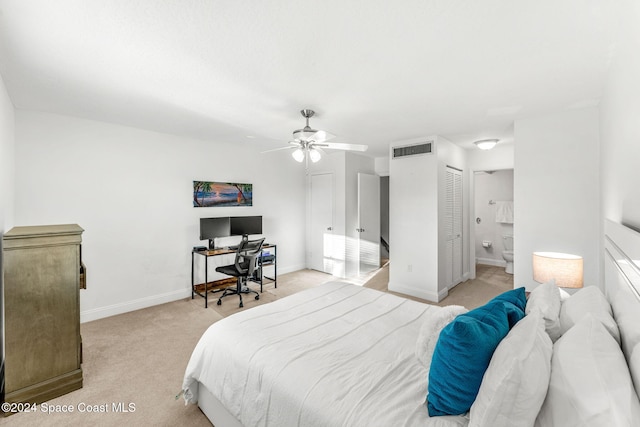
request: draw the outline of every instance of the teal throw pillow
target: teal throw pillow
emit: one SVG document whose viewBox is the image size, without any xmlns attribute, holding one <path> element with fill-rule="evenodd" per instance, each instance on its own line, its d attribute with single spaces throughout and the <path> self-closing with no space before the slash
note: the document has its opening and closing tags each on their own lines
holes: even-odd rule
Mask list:
<svg viewBox="0 0 640 427">
<path fill-rule="evenodd" d="M 477 395 L 483 376 L 498 345 L 516 323 L 524 317 L 524 310 L 526 303 L 524 288 L 518 288 L 500 295 L 484 305 L 457 317 L 442 330 L 435 348 L 430 367 L 427 401 L 429 416 L 465 414 L 469 410 Z"/>
</svg>

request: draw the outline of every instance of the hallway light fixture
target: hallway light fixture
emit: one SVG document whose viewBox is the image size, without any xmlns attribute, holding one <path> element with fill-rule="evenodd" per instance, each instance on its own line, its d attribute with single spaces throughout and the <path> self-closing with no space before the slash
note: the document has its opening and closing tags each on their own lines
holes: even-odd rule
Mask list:
<svg viewBox="0 0 640 427">
<path fill-rule="evenodd" d="M 480 149 L 485 150 L 489 150 L 495 147 L 495 146 L 499 141 L 499 139 L 482 139 L 484 140 L 479 140 L 474 142 L 475 145 Z"/>
</svg>

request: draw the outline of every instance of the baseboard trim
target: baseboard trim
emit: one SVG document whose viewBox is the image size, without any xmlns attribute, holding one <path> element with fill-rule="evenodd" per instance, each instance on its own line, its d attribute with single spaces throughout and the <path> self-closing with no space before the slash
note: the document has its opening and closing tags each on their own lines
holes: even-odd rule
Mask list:
<svg viewBox="0 0 640 427">
<path fill-rule="evenodd" d="M 186 298 L 191 296 L 191 289 L 187 288 L 174 291 L 138 299 L 87 310 L 80 313 L 80 322 L 83 323 L 133 311 Z"/>
<path fill-rule="evenodd" d="M 388 288 L 390 291 L 412 296 L 418 298 L 426 300 L 432 302 L 438 302 L 445 298 L 448 294 L 448 290 L 445 289 L 437 293 L 428 291 L 422 291 L 406 285 L 396 283 L 389 281 Z"/>
<path fill-rule="evenodd" d="M 191 289 L 190 286 L 186 288 L 156 295 L 153 295 L 142 298 L 87 310 L 80 312 L 80 322 L 83 323 L 133 311 L 175 301 L 186 298 L 191 297 Z M 303 266 L 287 266 L 278 268 L 278 275 L 300 270 L 306 268 Z"/>
<path fill-rule="evenodd" d="M 476 263 L 479 264 L 495 266 L 500 267 L 506 267 L 506 261 L 502 260 L 498 260 L 489 258 L 476 258 Z"/>
</svg>

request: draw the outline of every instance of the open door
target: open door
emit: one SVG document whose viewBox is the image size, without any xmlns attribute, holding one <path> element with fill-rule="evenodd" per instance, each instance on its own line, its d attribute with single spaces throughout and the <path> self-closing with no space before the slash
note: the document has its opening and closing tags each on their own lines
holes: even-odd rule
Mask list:
<svg viewBox="0 0 640 427">
<path fill-rule="evenodd" d="M 377 175 L 358 173 L 358 228 L 356 229 L 358 237 L 357 247 L 358 253 L 358 274 L 360 275 L 368 273 L 380 267 L 380 180 Z"/>
</svg>

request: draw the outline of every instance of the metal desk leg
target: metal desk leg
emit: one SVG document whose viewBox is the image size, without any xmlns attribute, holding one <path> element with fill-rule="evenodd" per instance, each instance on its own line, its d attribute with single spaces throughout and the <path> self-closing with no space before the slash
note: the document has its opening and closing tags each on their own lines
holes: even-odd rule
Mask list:
<svg viewBox="0 0 640 427">
<path fill-rule="evenodd" d="M 195 293 L 195 288 L 194 269 L 194 253 L 192 250 L 191 261 L 191 277 L 192 295 L 192 299 L 194 299 Z"/>
<path fill-rule="evenodd" d="M 263 267 L 262 256 L 263 254 L 261 252 L 260 258 L 258 259 L 259 267 L 258 265 L 259 275 L 260 291 L 262 294 L 263 290 Z"/>
<path fill-rule="evenodd" d="M 208 287 L 207 289 L 208 283 L 208 258 L 209 257 L 205 256 L 205 287 L 204 285 L 205 291 L 205 308 L 208 308 Z"/>
</svg>

